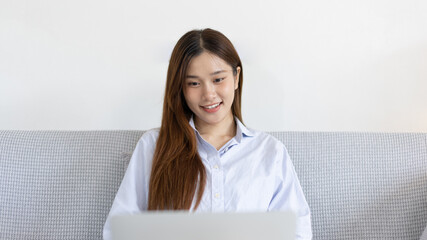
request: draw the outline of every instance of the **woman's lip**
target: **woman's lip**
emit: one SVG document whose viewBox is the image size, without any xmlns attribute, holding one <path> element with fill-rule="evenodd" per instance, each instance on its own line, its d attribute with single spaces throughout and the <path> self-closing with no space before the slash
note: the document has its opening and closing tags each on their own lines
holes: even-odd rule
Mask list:
<svg viewBox="0 0 427 240">
<path fill-rule="evenodd" d="M 201 106 L 202 108 L 206 108 L 217 104 L 221 104 L 223 102 L 218 102 L 216 103 L 215 103 L 207 105 Z"/>
<path fill-rule="evenodd" d="M 220 102 L 217 107 L 209 109 L 210 108 L 201 107 L 204 111 L 208 113 L 212 113 L 216 112 L 221 108 L 222 102 Z M 210 105 L 207 106 L 209 106 L 216 105 L 214 104 Z"/>
</svg>

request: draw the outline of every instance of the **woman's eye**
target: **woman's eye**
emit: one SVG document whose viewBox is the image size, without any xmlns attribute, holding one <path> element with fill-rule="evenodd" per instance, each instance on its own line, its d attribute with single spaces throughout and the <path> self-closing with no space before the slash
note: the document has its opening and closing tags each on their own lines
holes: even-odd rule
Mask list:
<svg viewBox="0 0 427 240">
<path fill-rule="evenodd" d="M 224 78 L 218 78 L 213 81 L 216 83 L 218 83 L 224 80 Z"/>
<path fill-rule="evenodd" d="M 191 86 L 197 86 L 200 84 L 197 82 L 189 82 L 188 85 Z"/>
</svg>

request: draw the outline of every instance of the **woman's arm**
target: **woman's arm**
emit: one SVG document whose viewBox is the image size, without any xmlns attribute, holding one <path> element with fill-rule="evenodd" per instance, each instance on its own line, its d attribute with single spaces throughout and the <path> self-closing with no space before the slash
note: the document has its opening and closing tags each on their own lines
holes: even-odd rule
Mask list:
<svg viewBox="0 0 427 240">
<path fill-rule="evenodd" d="M 312 239 L 311 218 L 311 213 L 303 192 L 298 178 L 293 165 L 285 147 L 284 149 L 283 160 L 279 161 L 279 166 L 277 166 L 278 174 L 278 184 L 277 189 L 269 205 L 269 211 L 293 211 L 297 217 L 296 239 Z"/>
<path fill-rule="evenodd" d="M 138 142 L 133 153 L 121 184 L 119 188 L 103 229 L 103 236 L 104 240 L 111 240 L 111 230 L 110 221 L 112 216 L 116 215 L 133 214 L 138 213 L 147 209 L 148 189 L 148 182 L 151 169 L 151 163 L 156 141 L 156 132 L 150 131 L 144 134 Z"/>
</svg>

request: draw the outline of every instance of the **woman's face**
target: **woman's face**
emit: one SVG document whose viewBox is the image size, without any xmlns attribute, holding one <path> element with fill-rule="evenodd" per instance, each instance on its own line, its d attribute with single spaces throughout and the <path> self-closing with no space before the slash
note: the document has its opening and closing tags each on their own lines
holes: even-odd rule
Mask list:
<svg viewBox="0 0 427 240">
<path fill-rule="evenodd" d="M 237 67 L 237 73 L 234 77 L 231 66 L 219 57 L 204 50 L 198 57 L 193 57 L 189 64 L 186 76 L 184 90 L 184 94 L 186 102 L 189 107 L 194 114 L 197 122 L 201 124 L 216 125 L 233 118 L 231 108 L 234 98 L 234 93 L 238 86 L 238 82 L 240 71 L 240 67 Z"/>
</svg>

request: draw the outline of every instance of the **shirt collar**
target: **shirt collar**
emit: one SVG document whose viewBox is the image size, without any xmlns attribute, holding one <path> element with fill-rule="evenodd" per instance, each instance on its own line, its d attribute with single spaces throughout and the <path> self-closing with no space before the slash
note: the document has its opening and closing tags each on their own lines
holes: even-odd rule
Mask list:
<svg viewBox="0 0 427 240">
<path fill-rule="evenodd" d="M 241 122 L 237 117 L 234 117 L 236 124 L 236 134 L 235 138 L 238 143 L 242 142 L 241 141 L 242 137 L 253 137 L 254 135 L 252 131 L 251 131 L 245 126 Z M 192 115 L 189 121 L 190 126 L 192 127 L 197 134 L 199 134 L 199 133 L 195 127 L 193 116 L 194 115 Z"/>
</svg>

